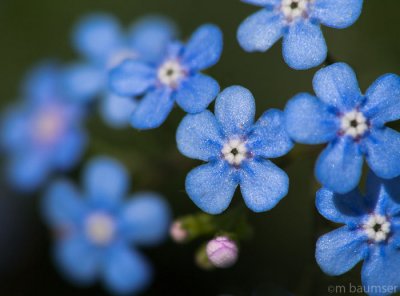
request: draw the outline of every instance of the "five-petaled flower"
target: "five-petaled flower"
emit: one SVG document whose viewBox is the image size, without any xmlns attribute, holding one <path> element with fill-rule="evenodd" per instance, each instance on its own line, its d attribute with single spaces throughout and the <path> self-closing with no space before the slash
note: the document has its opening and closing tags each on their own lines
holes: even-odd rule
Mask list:
<svg viewBox="0 0 400 296">
<path fill-rule="evenodd" d="M 186 45 L 176 41 L 166 42 L 162 51 L 151 60 L 137 60 L 133 59 L 125 61 L 111 71 L 110 80 L 111 88 L 120 96 L 143 96 L 132 116 L 131 122 L 132 126 L 138 129 L 145 129 L 156 128 L 164 122 L 171 111 L 175 102 L 187 113 L 196 113 L 204 111 L 215 98 L 219 91 L 219 84 L 212 78 L 199 72 L 217 63 L 221 56 L 223 43 L 222 34 L 219 28 L 213 25 L 203 25 L 194 33 Z"/>
<path fill-rule="evenodd" d="M 66 277 L 77 284 L 87 285 L 92 283 L 98 278 L 102 278 L 107 288 L 116 293 L 133 293 L 141 291 L 148 285 L 151 278 L 151 269 L 146 259 L 139 252 L 130 248 L 129 243 L 146 246 L 157 244 L 167 235 L 170 221 L 170 212 L 169 207 L 165 200 L 153 193 L 139 193 L 134 195 L 127 202 L 122 201 L 129 187 L 129 177 L 123 166 L 115 160 L 104 157 L 98 157 L 90 162 L 83 172 L 84 194 L 80 193 L 74 185 L 68 181 L 64 180 L 55 181 L 48 190 L 45 196 L 43 204 L 43 214 L 50 227 L 54 229 L 57 236 L 54 252 L 55 260 Z"/>
<path fill-rule="evenodd" d="M 5 112 L 2 124 L 1 135 L 1 142 L 8 159 L 8 164 L 6 170 L 8 179 L 15 189 L 23 191 L 31 191 L 37 189 L 53 171 L 58 170 L 65 171 L 71 169 L 80 159 L 86 145 L 86 134 L 81 126 L 85 112 L 79 104 L 69 102 L 59 87 L 60 71 L 56 65 L 46 63 L 39 66 L 30 73 L 25 83 L 23 95 L 25 99 L 18 105 Z"/>
<path fill-rule="evenodd" d="M 316 259 L 323 271 L 330 275 L 340 275 L 352 269 L 359 261 L 364 260 L 362 271 L 362 280 L 365 291 L 370 295 L 382 296 L 391 294 L 400 288 L 400 278 L 399 274 L 400 268 L 400 206 L 398 198 L 400 197 L 400 178 L 390 180 L 380 179 L 370 172 L 368 176 L 366 195 L 362 196 L 358 190 L 342 195 L 334 193 L 324 188 L 317 193 L 316 205 L 320 213 L 329 220 L 346 225 L 323 236 L 318 240 L 316 248 Z M 381 289 L 371 289 L 377 286 Z"/>
<path fill-rule="evenodd" d="M 283 56 L 286 63 L 291 67 L 298 70 L 307 69 L 320 65 L 326 58 L 327 54 L 327 46 L 320 27 L 321 24 L 326 26 L 340 29 L 348 27 L 356 21 L 361 13 L 363 0 L 247 0 L 242 0 L 243 2 L 263 7 L 263 9 L 247 18 L 240 26 L 237 34 L 238 40 L 243 49 L 250 52 L 257 51 L 266 51 L 283 36 Z"/>
<path fill-rule="evenodd" d="M 317 72 L 313 81 L 314 90 L 318 98 L 306 93 L 299 94 L 289 101 L 285 110 L 285 121 L 287 130 L 292 139 L 298 142 L 308 144 L 319 144 L 329 142 L 328 146 L 322 153 L 317 161 L 315 173 L 318 180 L 327 188 L 337 193 L 347 193 L 356 187 L 360 180 L 364 156 L 373 173 L 382 178 L 389 179 L 400 176 L 400 134 L 392 129 L 385 126 L 385 123 L 400 119 L 400 77 L 394 74 L 386 74 L 378 79 L 370 86 L 365 95 L 361 94 L 355 74 L 348 65 L 341 63 L 336 63 Z"/>
<path fill-rule="evenodd" d="M 250 209 L 256 212 L 266 211 L 272 208 L 287 194 L 289 182 L 288 177 L 284 171 L 267 159 L 285 155 L 292 147 L 292 143 L 284 128 L 282 111 L 273 109 L 265 112 L 258 121 L 254 124 L 255 110 L 255 102 L 251 93 L 245 88 L 238 86 L 233 86 L 224 90 L 218 97 L 215 104 L 215 116 L 208 110 L 198 114 L 189 114 L 183 120 L 177 130 L 177 142 L 179 151 L 188 157 L 205 161 L 209 163 L 196 168 L 189 173 L 186 179 L 186 191 L 190 198 L 204 211 L 211 214 L 217 214 L 223 212 L 229 205 L 236 189 L 239 184 L 245 202 Z"/>
</svg>

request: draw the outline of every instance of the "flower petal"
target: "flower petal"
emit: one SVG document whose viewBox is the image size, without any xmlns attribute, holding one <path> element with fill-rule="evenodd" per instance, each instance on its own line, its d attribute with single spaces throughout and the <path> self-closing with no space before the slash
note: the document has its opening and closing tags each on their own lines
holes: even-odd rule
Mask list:
<svg viewBox="0 0 400 296">
<path fill-rule="evenodd" d="M 216 64 L 219 60 L 221 56 L 223 47 L 223 35 L 221 30 L 216 26 L 211 24 L 203 25 L 194 32 L 187 44 L 184 50 L 182 58 L 184 64 L 189 67 L 190 70 L 195 71 L 202 70 L 210 67 Z"/>
<path fill-rule="evenodd" d="M 131 124 L 134 128 L 141 129 L 150 129 L 159 127 L 166 119 L 171 111 L 174 105 L 174 101 L 171 93 L 168 89 L 160 88 L 151 91 L 145 96 L 142 98 L 132 116 Z"/>
<path fill-rule="evenodd" d="M 365 258 L 368 246 L 365 236 L 362 231 L 352 231 L 346 226 L 344 226 L 320 237 L 316 245 L 316 261 L 324 272 L 330 275 L 340 275 L 350 270 L 360 261 Z"/>
<path fill-rule="evenodd" d="M 190 113 L 198 113 L 204 111 L 209 105 L 216 97 L 219 93 L 220 89 L 218 82 L 214 79 L 208 76 L 199 73 L 191 77 L 190 77 L 181 84 L 179 89 L 174 93 L 174 99 L 177 103 L 185 112 Z"/>
<path fill-rule="evenodd" d="M 240 0 L 245 3 L 254 5 L 259 6 L 265 7 L 266 6 L 274 6 L 279 4 L 281 0 Z"/>
<path fill-rule="evenodd" d="M 364 142 L 367 152 L 366 160 L 372 170 L 378 176 L 382 178 L 389 179 L 396 177 L 400 175 L 400 134 L 395 130 L 388 128 L 381 129 L 372 129 L 370 135 L 366 138 Z"/>
<path fill-rule="evenodd" d="M 369 118 L 371 119 L 373 125 L 378 126 L 388 122 L 400 119 L 400 106 L 399 102 L 400 94 L 400 76 L 393 74 L 386 74 L 377 79 L 369 88 L 366 93 L 366 102 L 362 109 L 363 113 Z"/>
<path fill-rule="evenodd" d="M 250 133 L 247 145 L 251 147 L 251 150 L 255 155 L 267 158 L 281 157 L 293 148 L 293 144 L 286 130 L 284 123 L 284 115 L 282 111 L 275 109 L 270 109 L 264 113 L 256 123 Z"/>
<path fill-rule="evenodd" d="M 27 115 L 24 109 L 18 106 L 16 107 L 12 107 L 5 111 L 1 116 L 1 123 L 0 127 L 1 133 L 0 137 L 1 141 L 1 145 L 2 149 L 9 151 L 15 151 L 20 148 L 25 146 L 26 141 L 27 137 L 27 133 L 29 129 L 29 120 L 27 120 Z"/>
<path fill-rule="evenodd" d="M 288 102 L 285 109 L 285 123 L 287 131 L 290 137 L 297 142 L 307 144 L 319 144 L 327 142 L 331 140 L 336 136 L 338 128 L 335 114 L 330 111 L 329 107 L 315 97 L 306 93 L 302 93 L 297 95 Z"/>
<path fill-rule="evenodd" d="M 45 62 L 39 64 L 29 71 L 24 80 L 22 86 L 24 95 L 27 100 L 33 102 L 38 103 L 42 103 L 45 101 L 53 99 L 56 94 L 58 90 L 59 83 L 60 73 L 58 66 L 53 63 Z"/>
<path fill-rule="evenodd" d="M 299 21 L 289 27 L 289 32 L 283 37 L 283 56 L 286 63 L 291 67 L 297 70 L 303 70 L 318 66 L 326 59 L 327 53 L 327 48 L 320 26 L 309 21 Z"/>
<path fill-rule="evenodd" d="M 186 182 L 186 192 L 195 204 L 203 211 L 210 214 L 219 214 L 226 210 L 231 201 L 238 184 L 228 166 L 225 162 L 221 161 L 216 163 L 210 163 L 202 165 L 194 169 L 187 175 Z"/>
<path fill-rule="evenodd" d="M 271 47 L 283 36 L 284 22 L 281 15 L 274 12 L 263 9 L 246 18 L 238 29 L 237 36 L 239 43 L 244 50 L 250 52 L 258 51 L 263 52 L 267 50 Z"/>
<path fill-rule="evenodd" d="M 203 112 L 198 114 L 188 115 L 184 117 L 178 128 L 176 137 L 177 141 L 177 145 L 180 152 L 187 157 L 201 160 L 208 161 L 220 155 L 222 147 L 222 137 L 220 127 L 214 115 L 210 111 L 206 110 Z"/>
<path fill-rule="evenodd" d="M 128 59 L 123 62 L 118 66 L 111 70 L 109 78 L 109 84 L 112 91 L 121 96 L 134 96 L 143 94 L 147 90 L 152 86 L 156 85 L 156 72 L 155 68 L 145 63 L 135 60 Z"/>
<path fill-rule="evenodd" d="M 226 135 L 238 135 L 242 134 L 253 124 L 255 115 L 255 101 L 253 96 L 249 90 L 240 86 L 231 86 L 222 91 L 215 101 L 215 114 L 217 119 L 221 124 Z"/>
<path fill-rule="evenodd" d="M 363 161 L 363 157 L 358 144 L 348 137 L 342 137 L 335 141 L 330 143 L 326 149 L 322 152 L 317 161 L 315 172 L 316 176 L 320 183 L 328 189 L 341 194 L 347 193 L 355 188 L 359 182 L 361 175 Z"/>
<path fill-rule="evenodd" d="M 267 160 L 259 160 L 249 161 L 242 164 L 240 188 L 246 205 L 254 212 L 263 212 L 272 209 L 288 193 L 289 179 L 286 173 L 271 162 Z"/>
<path fill-rule="evenodd" d="M 340 29 L 348 27 L 352 25 L 358 19 L 360 15 L 362 10 L 363 0 L 337 0 L 333 2 L 329 0 L 319 0 L 314 2 L 315 3 L 311 11 L 311 17 L 315 18 L 319 21 L 326 26 Z"/>
<path fill-rule="evenodd" d="M 346 63 L 336 63 L 319 70 L 315 75 L 313 81 L 314 90 L 318 98 L 319 98 L 327 104 L 340 109 L 346 109 L 349 111 L 362 103 L 363 99 L 358 83 L 357 78 L 353 70 Z M 341 110 L 342 112 L 347 110 Z"/>
<path fill-rule="evenodd" d="M 168 203 L 160 196 L 156 194 L 148 192 L 144 192 L 142 193 L 138 193 L 131 197 L 131 200 L 124 205 L 120 218 L 120 228 L 123 235 L 136 244 L 147 245 L 153 245 L 163 240 L 168 232 L 171 219 L 171 212 Z"/>
<path fill-rule="evenodd" d="M 135 98 L 120 96 L 109 93 L 101 100 L 100 104 L 100 111 L 103 119 L 109 127 L 118 128 L 122 128 L 127 126 L 130 122 L 131 117 L 139 102 Z"/>
<path fill-rule="evenodd" d="M 85 132 L 81 129 L 72 129 L 66 133 L 63 137 L 61 142 L 58 146 L 55 152 L 54 159 L 56 165 L 58 169 L 64 170 L 68 170 L 75 166 L 82 156 L 84 151 L 84 149 L 87 143 L 87 136 Z"/>
</svg>

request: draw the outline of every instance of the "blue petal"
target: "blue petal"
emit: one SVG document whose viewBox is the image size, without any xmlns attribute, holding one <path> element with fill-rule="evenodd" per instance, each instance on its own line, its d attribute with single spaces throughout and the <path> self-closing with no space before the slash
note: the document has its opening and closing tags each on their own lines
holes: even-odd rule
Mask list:
<svg viewBox="0 0 400 296">
<path fill-rule="evenodd" d="M 147 90 L 152 86 L 156 85 L 156 69 L 148 64 L 139 61 L 133 60 L 126 60 L 110 72 L 109 80 L 110 88 L 117 94 L 121 96 L 134 96 L 143 94 Z"/>
<path fill-rule="evenodd" d="M 114 49 L 121 46 L 120 27 L 117 20 L 110 15 L 102 14 L 94 14 L 85 17 L 78 23 L 74 31 L 73 38 L 75 48 L 89 59 L 101 62 L 106 63 L 109 56 Z"/>
<path fill-rule="evenodd" d="M 271 47 L 281 38 L 283 34 L 284 24 L 281 14 L 272 11 L 268 11 L 265 9 L 263 9 L 248 17 L 240 26 L 237 33 L 237 38 L 241 47 L 245 50 L 249 52 L 261 51 L 262 52 L 267 50 Z"/>
<path fill-rule="evenodd" d="M 329 144 L 329 146 L 322 152 L 317 161 L 315 172 L 317 178 L 322 185 L 335 192 L 342 194 L 349 192 L 356 187 L 360 179 L 362 171 L 363 158 L 358 144 L 348 137 L 343 137 Z"/>
<path fill-rule="evenodd" d="M 2 114 L 1 125 L 1 137 L 0 135 L 1 143 L 1 147 L 9 151 L 15 151 L 26 145 L 27 135 L 29 128 L 29 120 L 27 120 L 27 115 L 22 108 L 16 107 L 12 107 L 7 110 Z"/>
<path fill-rule="evenodd" d="M 119 221 L 121 231 L 128 239 L 136 244 L 147 245 L 153 245 L 162 241 L 168 233 L 171 217 L 171 212 L 168 204 L 164 198 L 154 193 L 145 192 L 141 193 L 138 193 L 131 197 L 131 200 L 124 205 Z"/>
<path fill-rule="evenodd" d="M 316 261 L 324 272 L 330 275 L 340 275 L 352 269 L 358 262 L 365 258 L 368 247 L 367 240 L 362 231 L 351 231 L 346 225 L 319 238 L 316 247 Z"/>
<path fill-rule="evenodd" d="M 190 70 L 195 71 L 202 70 L 210 67 L 216 64 L 219 60 L 221 56 L 223 47 L 223 37 L 222 32 L 216 25 L 207 24 L 202 26 L 195 31 L 185 47 L 184 52 L 182 58 L 184 64 L 189 67 Z"/>
<path fill-rule="evenodd" d="M 284 115 L 282 111 L 275 109 L 270 109 L 264 113 L 256 123 L 250 133 L 248 140 L 247 145 L 251 147 L 251 150 L 255 155 L 267 158 L 271 158 L 283 156 L 292 149 L 293 143 L 289 137 L 284 124 Z"/>
<path fill-rule="evenodd" d="M 124 167 L 117 161 L 111 158 L 105 157 L 96 157 L 87 164 L 83 173 L 83 182 L 86 193 L 93 202 L 102 206 L 113 206 L 121 200 L 127 192 L 129 185 L 128 173 Z"/>
<path fill-rule="evenodd" d="M 273 6 L 277 5 L 282 1 L 280 0 L 241 0 L 242 2 L 258 6 L 263 6 L 261 7 L 269 6 Z"/>
<path fill-rule="evenodd" d="M 377 207 L 381 208 L 383 213 L 392 213 L 397 210 L 397 208 L 400 204 L 400 177 L 395 178 L 391 179 L 383 179 L 378 177 L 369 169 L 366 186 L 367 197 L 371 196 L 376 197 L 370 202 L 378 205 Z"/>
<path fill-rule="evenodd" d="M 327 48 L 320 26 L 309 21 L 299 21 L 289 27 L 289 32 L 283 37 L 283 56 L 286 63 L 291 67 L 297 70 L 303 70 L 318 66 L 326 59 L 327 53 Z"/>
<path fill-rule="evenodd" d="M 289 179 L 286 173 L 271 162 L 267 160 L 254 160 L 243 163 L 243 168 L 241 171 L 241 179 L 240 186 L 243 197 L 246 204 L 253 212 L 263 212 L 272 209 L 288 193 Z"/>
<path fill-rule="evenodd" d="M 58 169 L 64 170 L 68 170 L 75 166 L 81 158 L 84 152 L 84 148 L 86 147 L 87 141 L 87 135 L 80 129 L 72 129 L 64 135 L 60 144 L 57 148 L 55 152 L 54 159 L 56 165 Z"/>
<path fill-rule="evenodd" d="M 311 11 L 311 17 L 315 18 L 323 24 L 327 26 L 340 29 L 348 27 L 352 25 L 359 17 L 361 13 L 362 9 L 363 0 L 338 0 L 334 1 L 328 0 L 319 0 L 315 2 Z"/>
<path fill-rule="evenodd" d="M 367 136 L 364 142 L 367 152 L 366 159 L 370 167 L 375 174 L 381 178 L 390 179 L 400 175 L 400 134 L 394 130 L 389 128 L 384 128 L 382 129 L 372 129 L 369 136 Z"/>
<path fill-rule="evenodd" d="M 400 291 L 400 275 L 399 271 L 400 263 L 400 250 L 391 244 L 380 247 L 372 248 L 372 251 L 368 258 L 364 262 L 361 273 L 363 286 L 370 296 L 376 296 L 391 295 L 396 292 Z M 383 288 L 387 288 L 384 293 Z M 392 289 L 389 292 L 387 289 Z"/>
<path fill-rule="evenodd" d="M 170 90 L 161 88 L 150 91 L 145 97 L 142 98 L 133 114 L 131 121 L 131 125 L 135 128 L 140 129 L 150 129 L 159 127 L 166 119 L 171 111 L 174 105 L 174 101 L 171 94 Z"/>
<path fill-rule="evenodd" d="M 216 97 L 219 93 L 220 89 L 218 82 L 212 78 L 208 76 L 199 73 L 194 76 L 190 77 L 182 83 L 177 91 L 174 96 L 174 99 L 177 103 L 185 112 L 190 113 L 198 113 L 204 111 L 208 106 Z"/>
<path fill-rule="evenodd" d="M 178 128 L 176 137 L 177 141 L 177 145 L 180 152 L 187 157 L 201 160 L 208 161 L 220 155 L 223 143 L 220 126 L 215 117 L 210 111 L 207 110 L 201 113 L 185 116 Z"/>
<path fill-rule="evenodd" d="M 109 127 L 118 128 L 122 128 L 128 126 L 132 115 L 138 104 L 138 102 L 135 98 L 118 96 L 114 94 L 109 93 L 100 101 L 100 111 L 103 119 Z"/>
<path fill-rule="evenodd" d="M 305 93 L 302 93 L 297 95 L 287 103 L 285 110 L 285 123 L 287 131 L 290 137 L 297 142 L 307 144 L 319 144 L 327 142 L 333 139 L 337 135 L 338 128 L 335 114 L 330 111 L 329 107 L 315 97 Z"/>
<path fill-rule="evenodd" d="M 81 196 L 76 187 L 68 181 L 63 180 L 53 182 L 46 191 L 42 203 L 42 214 L 49 225 L 57 227 L 64 227 L 77 224 L 84 215 L 85 209 Z"/>
<path fill-rule="evenodd" d="M 125 245 L 119 244 L 112 248 L 108 258 L 106 258 L 104 273 L 104 280 L 106 285 L 110 291 L 120 294 L 126 294 L 131 293 L 135 294 L 142 291 L 143 289 L 147 287 L 150 282 L 152 275 L 151 269 L 146 260 L 142 255 Z"/>
<path fill-rule="evenodd" d="M 255 115 L 255 101 L 253 96 L 249 90 L 240 86 L 231 86 L 222 91 L 215 101 L 215 114 L 217 119 L 221 124 L 226 135 L 238 135 L 242 134 L 253 124 Z"/>
<path fill-rule="evenodd" d="M 210 214 L 219 214 L 226 210 L 231 201 L 238 184 L 225 162 L 220 161 L 216 163 L 210 163 L 202 165 L 194 169 L 187 175 L 186 182 L 186 192 L 195 204 L 203 211 Z"/>
<path fill-rule="evenodd" d="M 327 104 L 336 108 L 343 112 L 347 110 L 348 111 L 358 106 L 362 103 L 363 99 L 358 83 L 357 78 L 353 70 L 345 63 L 336 63 L 320 70 L 314 75 L 313 84 L 314 90 L 318 98 L 319 98 Z"/>
<path fill-rule="evenodd" d="M 399 102 L 400 94 L 400 76 L 393 74 L 386 74 L 377 79 L 369 88 L 366 93 L 366 102 L 362 109 L 363 113 L 371 120 L 372 124 L 376 126 L 383 125 L 384 123 L 400 119 L 400 106 Z"/>
</svg>

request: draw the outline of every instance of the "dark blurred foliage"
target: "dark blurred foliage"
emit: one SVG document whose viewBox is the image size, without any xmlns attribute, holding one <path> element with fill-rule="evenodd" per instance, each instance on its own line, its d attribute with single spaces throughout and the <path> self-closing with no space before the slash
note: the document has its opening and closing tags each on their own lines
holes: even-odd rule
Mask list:
<svg viewBox="0 0 400 296">
<path fill-rule="evenodd" d="M 82 1 L 26 0 L 0 0 L 0 60 L 0 101 L 3 107 L 19 99 L 19 84 L 26 71 L 38 61 L 48 58 L 59 58 L 62 63 L 77 58 L 70 44 L 70 32 L 74 22 L 87 13 L 102 11 L 115 14 L 125 26 L 143 15 L 157 13 L 174 18 L 181 30 L 183 36 L 187 36 L 198 26 L 206 22 L 213 22 L 224 30 L 225 47 L 222 60 L 208 72 L 220 82 L 222 87 L 239 84 L 249 88 L 256 97 L 258 115 L 270 107 L 283 108 L 287 100 L 299 92 L 312 90 L 311 81 L 316 69 L 305 71 L 293 71 L 282 61 L 280 44 L 276 45 L 268 52 L 261 54 L 248 54 L 241 50 L 236 40 L 236 30 L 241 21 L 257 9 L 238 0 L 88 0 Z M 319 147 L 297 146 L 287 157 L 276 161 L 288 172 L 291 182 L 289 195 L 271 212 L 256 214 L 244 209 L 255 231 L 252 239 L 241 243 L 241 253 L 238 263 L 229 270 L 203 271 L 194 266 L 194 252 L 203 241 L 194 241 L 187 245 L 179 245 L 169 242 L 159 248 L 143 250 L 153 263 L 157 272 L 153 286 L 143 295 L 255 295 L 328 295 L 328 285 L 360 285 L 360 265 L 345 275 L 335 278 L 324 275 L 314 261 L 314 249 L 316 238 L 337 226 L 324 221 L 316 212 L 313 198 L 318 187 L 313 176 L 313 166 Z M 21 295 L 107 295 L 100 286 L 87 289 L 76 288 L 60 278 L 51 260 L 51 236 L 41 221 L 39 211 L 40 193 L 35 196 L 17 196 L 2 183 L 0 193 L 0 295 L 8 296 Z M 107 154 L 124 162 L 130 169 L 134 191 L 144 189 L 158 191 L 167 196 L 177 217 L 199 211 L 184 193 L 185 174 L 198 163 L 180 155 L 175 145 L 175 130 L 184 113 L 177 108 L 162 127 L 156 130 L 141 132 L 130 129 L 120 131 L 107 128 L 96 115 L 90 118 L 88 124 L 91 140 L 85 159 L 98 154 Z M 354 26 L 344 30 L 323 29 L 331 55 L 336 60 L 349 63 L 356 71 L 363 91 L 380 75 L 389 72 L 400 74 L 400 0 L 366 0 L 361 18 Z M 231 210 L 243 202 L 239 195 L 234 200 Z M 78 180 L 78 168 L 70 175 Z"/>
</svg>

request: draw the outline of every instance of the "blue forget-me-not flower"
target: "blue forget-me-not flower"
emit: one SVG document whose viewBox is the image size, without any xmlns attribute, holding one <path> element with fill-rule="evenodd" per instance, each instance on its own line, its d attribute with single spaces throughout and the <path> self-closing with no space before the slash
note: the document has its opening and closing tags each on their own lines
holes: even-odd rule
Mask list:
<svg viewBox="0 0 400 296">
<path fill-rule="evenodd" d="M 323 236 L 318 240 L 316 248 L 316 259 L 323 271 L 330 275 L 340 275 L 350 270 L 359 262 L 364 260 L 361 273 L 364 291 L 368 294 L 377 296 L 388 295 L 400 290 L 400 198 L 400 178 L 390 180 L 380 179 L 370 172 L 367 179 L 366 196 L 361 195 L 358 189 L 346 194 L 337 194 L 325 188 L 321 189 L 317 194 L 316 204 L 319 211 L 325 218 L 336 223 L 345 224 L 344 226 Z"/>
<path fill-rule="evenodd" d="M 110 81 L 111 87 L 120 96 L 142 96 L 141 100 L 133 114 L 131 121 L 132 126 L 138 129 L 149 129 L 158 127 L 164 122 L 174 106 L 175 102 L 187 113 L 195 113 L 202 112 L 214 100 L 220 89 L 216 80 L 199 72 L 216 64 L 220 58 L 222 52 L 223 42 L 222 33 L 218 27 L 208 24 L 197 29 L 185 45 L 175 40 L 165 43 L 162 51 L 151 60 L 126 60 L 111 72 Z"/>
<path fill-rule="evenodd" d="M 3 116 L 1 132 L 1 142 L 4 152 L 7 157 L 6 174 L 11 184 L 17 189 L 23 191 L 29 191 L 37 189 L 53 171 L 63 171 L 71 169 L 80 160 L 87 142 L 87 137 L 82 125 L 85 113 L 81 105 L 69 101 L 59 88 L 60 72 L 56 65 L 46 63 L 35 68 L 28 76 L 23 88 L 24 100 L 17 105 L 9 109 Z"/>
<path fill-rule="evenodd" d="M 183 120 L 177 130 L 177 140 L 178 148 L 184 156 L 208 162 L 190 171 L 186 179 L 186 192 L 196 205 L 206 212 L 212 214 L 222 213 L 229 205 L 239 184 L 246 205 L 253 211 L 258 212 L 266 211 L 274 207 L 288 192 L 289 179 L 285 172 L 279 168 L 268 159 L 282 156 L 292 149 L 292 143 L 284 127 L 282 111 L 272 109 L 265 112 L 258 121 L 254 124 L 255 110 L 255 101 L 250 91 L 240 86 L 233 86 L 224 90 L 218 97 L 215 104 L 215 115 L 207 110 L 197 114 L 189 114 Z"/>
<path fill-rule="evenodd" d="M 247 18 L 240 26 L 237 34 L 238 40 L 243 49 L 250 52 L 259 51 L 266 51 L 283 36 L 283 56 L 286 63 L 291 67 L 298 70 L 311 68 L 319 65 L 326 59 L 327 53 L 327 46 L 320 27 L 322 25 L 339 29 L 348 27 L 356 21 L 361 13 L 363 0 L 253 0 L 242 0 L 243 2 L 262 7 L 261 10 Z"/>
<path fill-rule="evenodd" d="M 149 263 L 136 249 L 131 248 L 130 244 L 137 246 L 152 246 L 161 242 L 167 236 L 170 220 L 170 210 L 166 201 L 157 194 L 145 192 L 135 194 L 128 201 L 123 200 L 129 188 L 129 176 L 124 167 L 118 162 L 112 159 L 104 157 L 98 157 L 89 162 L 83 173 L 83 183 L 84 189 L 81 193 L 71 182 L 64 180 L 55 181 L 49 188 L 45 196 L 43 204 L 43 213 L 48 224 L 56 231 L 57 239 L 54 250 L 55 261 L 65 276 L 73 282 L 80 285 L 88 285 L 100 278 L 109 290 L 115 293 L 121 294 L 138 292 L 146 288 L 150 281 L 152 272 Z"/>
<path fill-rule="evenodd" d="M 320 70 L 316 73 L 313 82 L 314 90 L 317 97 L 304 93 L 299 94 L 289 101 L 285 109 L 286 127 L 291 138 L 298 142 L 306 144 L 315 144 L 328 143 L 327 147 L 318 158 L 315 171 L 317 179 L 327 188 L 337 193 L 347 193 L 356 187 L 361 177 L 364 158 L 372 171 L 381 178 L 390 179 L 400 175 L 400 134 L 394 130 L 385 126 L 386 123 L 400 118 L 400 76 L 393 74 L 386 74 L 377 79 L 369 88 L 364 96 L 360 91 L 355 73 L 347 64 L 337 63 Z"/>
</svg>

